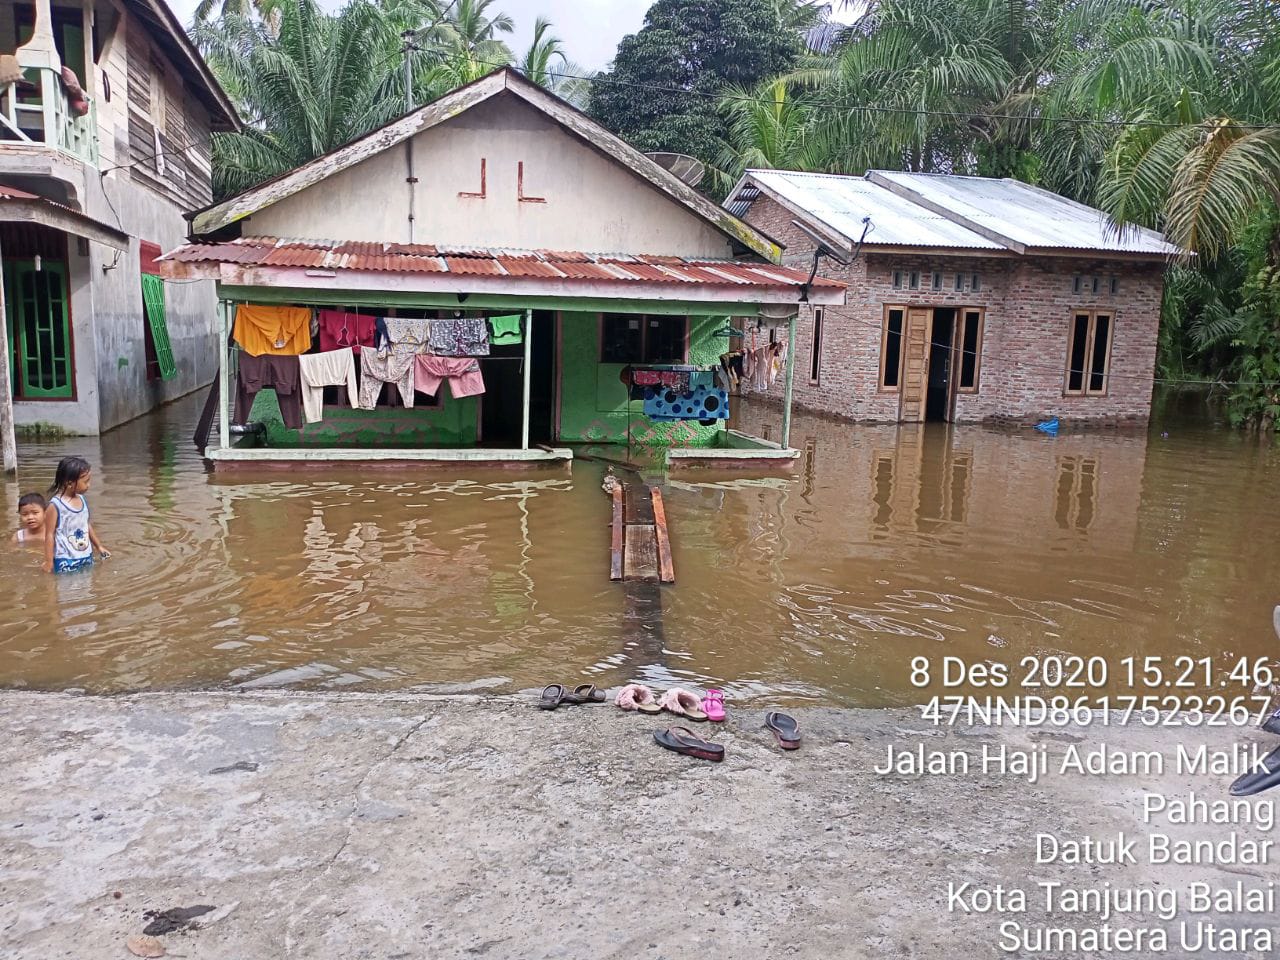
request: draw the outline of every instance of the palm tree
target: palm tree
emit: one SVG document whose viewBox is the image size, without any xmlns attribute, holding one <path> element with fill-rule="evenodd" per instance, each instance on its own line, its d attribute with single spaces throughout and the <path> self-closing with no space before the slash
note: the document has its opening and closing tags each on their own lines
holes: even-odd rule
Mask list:
<svg viewBox="0 0 1280 960">
<path fill-rule="evenodd" d="M 567 59 L 562 41 L 551 33 L 552 25 L 545 17 L 537 17 L 530 46 L 516 67 L 524 76 L 581 109 L 585 109 L 590 97 L 590 83 L 595 75 Z"/>
<path fill-rule="evenodd" d="M 280 5 L 278 31 L 250 16 L 231 14 L 217 22 L 197 24 L 193 32 L 211 67 L 247 122 L 243 132 L 216 135 L 213 142 L 214 187 L 219 196 L 229 195 L 328 152 L 396 116 L 403 108 L 402 86 L 399 82 L 399 37 L 381 11 L 366 0 L 354 0 L 333 16 L 326 15 L 313 0 L 288 0 Z"/>
<path fill-rule="evenodd" d="M 822 130 L 814 126 L 812 109 L 804 99 L 797 97 L 784 77 L 763 82 L 753 89 L 734 87 L 725 91 L 719 107 L 728 120 L 728 138 L 724 143 L 713 174 L 720 192 L 727 192 L 747 168 L 805 170 L 823 169 L 831 154 L 830 145 L 821 140 Z"/>
<path fill-rule="evenodd" d="M 561 40 L 550 33 L 552 26 L 549 20 L 540 16 L 536 19 L 531 44 L 517 67 L 521 73 L 533 82 L 545 87 L 549 87 L 554 67 L 558 64 L 562 70 L 567 61 Z"/>
<path fill-rule="evenodd" d="M 231 16 L 250 17 L 256 15 L 265 21 L 273 19 L 275 10 L 280 6 L 278 0 L 199 0 L 193 15 L 193 22 L 199 24 L 214 19 L 215 9 L 219 19 Z"/>
</svg>

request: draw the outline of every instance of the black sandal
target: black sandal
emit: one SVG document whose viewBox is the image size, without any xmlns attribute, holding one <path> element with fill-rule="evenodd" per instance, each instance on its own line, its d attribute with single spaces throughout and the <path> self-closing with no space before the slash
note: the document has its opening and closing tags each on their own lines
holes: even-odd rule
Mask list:
<svg viewBox="0 0 1280 960">
<path fill-rule="evenodd" d="M 780 747 L 785 750 L 797 750 L 800 746 L 800 735 L 797 721 L 789 715 L 779 712 L 768 712 L 765 717 L 765 726 L 773 732 L 778 741 Z"/>
<path fill-rule="evenodd" d="M 582 705 L 592 703 L 601 703 L 605 702 L 606 697 L 604 692 L 599 690 L 594 684 L 586 683 L 578 685 L 571 693 L 565 693 L 563 697 L 563 703 L 574 705 Z"/>
<path fill-rule="evenodd" d="M 666 749 L 689 756 L 716 762 L 722 761 L 725 753 L 723 746 L 697 737 L 685 727 L 671 727 L 667 729 L 655 731 L 654 738 L 657 743 Z"/>
<path fill-rule="evenodd" d="M 566 691 L 563 685 L 559 684 L 551 684 L 544 688 L 538 706 L 542 710 L 555 710 L 561 703 L 565 702 Z"/>
<path fill-rule="evenodd" d="M 1262 769 L 1249 772 L 1242 775 L 1233 782 L 1230 788 L 1230 794 L 1236 797 L 1251 796 L 1280 785 L 1280 748 L 1275 748 L 1260 761 Z"/>
</svg>

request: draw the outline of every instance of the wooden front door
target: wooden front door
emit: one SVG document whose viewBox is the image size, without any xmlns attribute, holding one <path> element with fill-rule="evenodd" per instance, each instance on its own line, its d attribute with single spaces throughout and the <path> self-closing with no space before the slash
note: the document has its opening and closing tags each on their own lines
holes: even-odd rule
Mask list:
<svg viewBox="0 0 1280 960">
<path fill-rule="evenodd" d="M 929 355 L 932 335 L 932 311 L 928 309 L 913 309 L 908 311 L 904 343 L 904 356 L 899 417 L 900 422 L 923 422 L 925 418 Z"/>
</svg>

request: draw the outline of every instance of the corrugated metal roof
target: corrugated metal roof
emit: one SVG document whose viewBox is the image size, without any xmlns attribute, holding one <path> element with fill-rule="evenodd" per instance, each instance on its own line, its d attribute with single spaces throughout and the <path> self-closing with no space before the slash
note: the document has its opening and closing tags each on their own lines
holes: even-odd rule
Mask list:
<svg viewBox="0 0 1280 960">
<path fill-rule="evenodd" d="M 1132 227 L 1117 237 L 1103 212 L 1014 179 L 872 171 L 863 177 L 770 170 L 749 170 L 738 190 L 731 192 L 727 205 L 744 213 L 758 186 L 854 243 L 862 234 L 864 216 L 872 219 L 865 243 L 873 245 L 990 250 L 1090 250 L 1114 254 L 1175 255 L 1181 252 L 1155 231 Z"/>
<path fill-rule="evenodd" d="M 432 245 L 282 239 L 271 237 L 244 237 L 226 242 L 185 244 L 159 258 L 160 262 L 191 263 L 226 263 L 244 266 L 278 266 L 313 269 L 437 273 L 555 279 L 571 281 L 732 285 L 780 288 L 797 286 L 807 281 L 808 272 L 767 264 L 662 256 L 634 256 L 623 254 L 596 254 L 574 251 L 551 251 L 439 247 Z M 836 291 L 846 288 L 843 283 L 818 276 L 812 287 Z"/>
<path fill-rule="evenodd" d="M 768 170 L 750 170 L 749 177 L 796 208 L 809 214 L 854 243 L 863 235 L 863 217 L 871 216 L 871 227 L 865 243 L 880 245 L 963 248 L 1001 250 L 1001 245 L 861 177 Z"/>
<path fill-rule="evenodd" d="M 1155 231 L 1134 227 L 1118 236 L 1102 211 L 1011 178 L 999 179 L 968 176 L 917 174 L 886 171 L 870 171 L 868 175 L 904 187 L 928 203 L 942 207 L 956 216 L 1029 248 L 1096 250 L 1110 252 L 1172 255 L 1181 252 Z"/>
</svg>

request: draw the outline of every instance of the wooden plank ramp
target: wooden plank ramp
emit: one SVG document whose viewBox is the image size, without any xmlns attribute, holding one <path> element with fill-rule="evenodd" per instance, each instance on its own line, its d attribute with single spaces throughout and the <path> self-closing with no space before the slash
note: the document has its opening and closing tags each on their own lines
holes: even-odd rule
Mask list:
<svg viewBox="0 0 1280 960">
<path fill-rule="evenodd" d="M 656 581 L 662 583 L 675 583 L 675 577 L 666 518 L 661 492 L 657 488 L 640 484 L 619 484 L 613 489 L 613 507 L 610 579 L 616 581 Z"/>
</svg>

